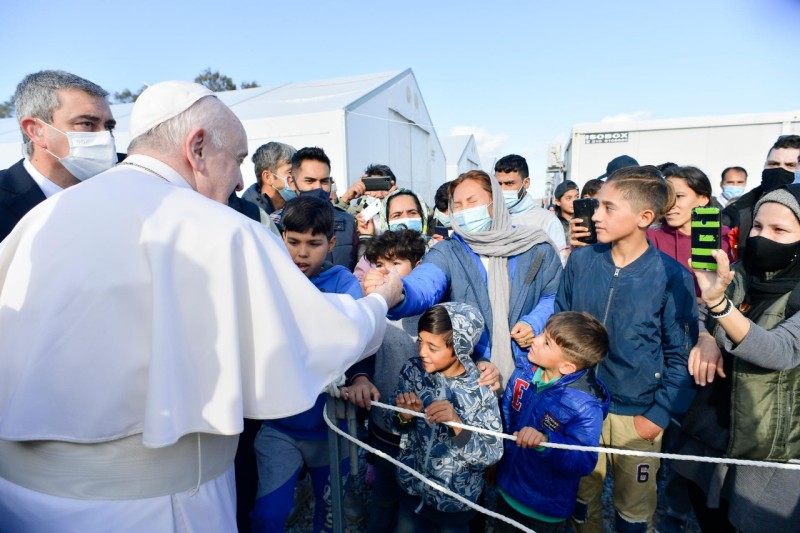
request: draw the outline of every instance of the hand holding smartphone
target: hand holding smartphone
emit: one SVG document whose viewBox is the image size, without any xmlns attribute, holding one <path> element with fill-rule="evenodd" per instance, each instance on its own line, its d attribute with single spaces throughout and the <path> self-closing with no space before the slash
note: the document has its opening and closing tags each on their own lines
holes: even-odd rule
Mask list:
<svg viewBox="0 0 800 533">
<path fill-rule="evenodd" d="M 588 244 L 593 244 L 597 242 L 597 237 L 595 225 L 592 219 L 596 209 L 599 205 L 598 199 L 592 198 L 585 198 L 583 199 L 576 199 L 573 204 L 574 214 L 574 218 L 581 219 L 581 223 L 577 225 L 587 229 L 590 233 L 589 236 L 578 238 L 578 241 Z"/>
<path fill-rule="evenodd" d="M 694 269 L 714 271 L 718 269 L 716 262 L 710 252 L 721 248 L 721 234 L 720 211 L 715 207 L 697 207 L 692 210 L 691 223 L 691 265 Z"/>
<path fill-rule="evenodd" d="M 386 191 L 390 190 L 392 186 L 392 182 L 390 177 L 382 176 L 376 176 L 372 177 L 368 177 L 362 178 L 366 191 Z"/>
</svg>

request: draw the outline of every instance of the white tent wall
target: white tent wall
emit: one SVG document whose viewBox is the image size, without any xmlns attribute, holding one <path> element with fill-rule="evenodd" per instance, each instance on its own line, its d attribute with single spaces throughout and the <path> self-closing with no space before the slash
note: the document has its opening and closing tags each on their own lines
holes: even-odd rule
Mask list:
<svg viewBox="0 0 800 533">
<path fill-rule="evenodd" d="M 444 149 L 447 162 L 446 173 L 446 180 L 451 181 L 456 178 L 461 174 L 473 170 L 477 170 L 481 168 L 481 164 L 474 135 L 467 135 L 445 136 L 441 140 Z"/>
<path fill-rule="evenodd" d="M 241 167 L 245 188 L 256 181 L 251 155 L 263 144 L 272 141 L 288 144 L 298 149 L 310 146 L 316 146 L 322 148 L 331 160 L 331 176 L 335 179 L 340 195 L 347 187 L 345 151 L 343 131 L 343 114 L 340 110 L 302 115 L 293 115 L 244 120 L 243 124 L 247 133 L 249 156 Z"/>
<path fill-rule="evenodd" d="M 582 186 L 585 182 L 604 173 L 607 164 L 611 159 L 624 154 L 634 157 L 639 163 L 657 165 L 670 161 L 680 165 L 698 167 L 708 175 L 715 195 L 720 194 L 721 171 L 730 166 L 741 166 L 748 171 L 747 190 L 759 185 L 763 166 L 769 149 L 780 134 L 800 134 L 800 112 L 786 112 L 743 115 L 736 115 L 619 123 L 602 123 L 580 124 L 573 127 L 571 139 L 565 151 L 564 160 L 567 177 Z M 599 142 L 598 135 L 625 134 L 625 142 Z"/>
<path fill-rule="evenodd" d="M 376 90 L 350 105 L 346 111 L 346 129 L 349 176 L 350 182 L 358 179 L 369 164 L 380 163 L 389 165 L 396 176 L 400 187 L 410 188 L 422 196 L 427 202 L 431 202 L 436 189 L 445 179 L 445 156 L 412 72 L 408 69 Z"/>
</svg>

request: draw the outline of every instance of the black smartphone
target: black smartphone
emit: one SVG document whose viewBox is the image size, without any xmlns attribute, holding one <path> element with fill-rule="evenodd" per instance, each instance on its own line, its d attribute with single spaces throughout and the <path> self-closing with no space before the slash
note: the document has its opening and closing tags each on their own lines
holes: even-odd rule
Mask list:
<svg viewBox="0 0 800 533">
<path fill-rule="evenodd" d="M 721 249 L 721 233 L 720 212 L 717 207 L 697 207 L 692 210 L 691 221 L 691 264 L 692 268 L 712 271 L 717 269 L 716 261 L 711 256 L 711 251 Z"/>
<path fill-rule="evenodd" d="M 449 228 L 448 228 L 444 226 L 435 226 L 434 229 L 434 235 L 439 235 L 443 237 L 444 238 L 448 238 L 449 236 Z"/>
<path fill-rule="evenodd" d="M 589 236 L 579 238 L 578 241 L 588 244 L 593 244 L 597 242 L 597 236 L 594 222 L 591 220 L 599 204 L 598 200 L 594 198 L 575 199 L 573 204 L 574 214 L 574 218 L 578 218 L 583 221 L 577 225 L 587 229 L 591 232 Z"/>
<path fill-rule="evenodd" d="M 368 177 L 362 178 L 362 182 L 364 183 L 366 191 L 386 191 L 390 190 L 392 186 L 392 182 L 390 177 L 378 176 L 373 177 Z"/>
</svg>

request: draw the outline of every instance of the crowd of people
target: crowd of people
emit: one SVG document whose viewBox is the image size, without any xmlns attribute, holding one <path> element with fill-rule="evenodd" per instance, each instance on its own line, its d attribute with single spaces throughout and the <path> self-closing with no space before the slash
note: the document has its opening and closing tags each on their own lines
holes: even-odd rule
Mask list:
<svg viewBox="0 0 800 533">
<path fill-rule="evenodd" d="M 734 165 L 721 172 L 721 197 L 713 197 L 710 178 L 697 167 L 671 163 L 642 165 L 627 154 L 613 159 L 599 178 L 557 184 L 552 212 L 532 198 L 526 159 L 514 153 L 498 159 L 491 173 L 473 169 L 440 186 L 430 206 L 383 162 L 374 162 L 340 196 L 324 149 L 267 142 L 252 153 L 256 182 L 244 192 L 240 167 L 247 155 L 247 136 L 237 117 L 205 87 L 187 82 L 164 82 L 147 88 L 132 107 L 128 154 L 117 154 L 112 134 L 115 124 L 102 87 L 63 71 L 41 71 L 25 77 L 13 98 L 27 156 L 0 175 L 0 531 L 283 531 L 304 503 L 299 493 L 309 486 L 315 532 L 331 530 L 331 475 L 347 477 L 349 458 L 332 465 L 323 410 L 330 391 L 359 408 L 359 435 L 377 449 L 466 500 L 484 505 L 487 484 L 495 488 L 494 510 L 537 532 L 602 532 L 604 478 L 613 476 L 613 527 L 622 533 L 682 531 L 693 514 L 704 531 L 786 531 L 800 528 L 799 471 L 671 460 L 660 496 L 656 485 L 662 465 L 657 457 L 550 448 L 549 443 L 786 462 L 800 460 L 800 181 L 800 135 L 782 136 L 769 148 L 760 184 L 746 193 L 747 171 Z M 471 506 L 429 486 L 381 457 L 370 457 L 366 478 L 371 487 L 364 517 L 367 532 L 482 531 L 485 520 Z M 714 269 L 692 269 L 692 211 L 709 205 L 721 209 L 720 246 L 707 255 Z M 594 242 L 573 204 L 580 198 L 594 198 Z M 451 422 L 517 436 L 514 442 L 445 423 Z M 379 400 L 407 410 L 399 413 L 372 405 Z M 654 524 L 659 497 L 668 512 Z M 514 530 L 498 520 L 495 531 Z"/>
</svg>

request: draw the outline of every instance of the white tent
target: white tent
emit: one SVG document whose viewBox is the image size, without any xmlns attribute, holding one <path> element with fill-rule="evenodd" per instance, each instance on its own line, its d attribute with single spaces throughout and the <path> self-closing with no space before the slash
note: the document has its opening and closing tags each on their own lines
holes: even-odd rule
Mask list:
<svg viewBox="0 0 800 533">
<path fill-rule="evenodd" d="M 473 134 L 467 135 L 455 135 L 443 137 L 441 141 L 444 151 L 447 163 L 446 172 L 446 180 L 450 181 L 456 178 L 461 174 L 471 170 L 481 169 L 480 158 L 477 149 L 476 143 Z"/>
<path fill-rule="evenodd" d="M 403 71 L 306 82 L 297 82 L 217 93 L 218 97 L 228 105 L 242 121 L 247 132 L 250 154 L 267 141 L 280 141 L 296 147 L 318 146 L 324 149 L 332 162 L 331 174 L 335 180 L 340 194 L 361 175 L 370 163 L 388 164 L 396 175 L 400 186 L 411 188 L 430 201 L 436 189 L 445 179 L 445 156 L 413 73 L 409 68 Z M 0 119 L 0 168 L 8 167 L 21 158 L 21 138 L 15 118 Z M 110 107 L 118 125 L 115 134 L 118 151 L 124 152 L 128 144 L 129 117 L 133 104 L 115 104 Z M 252 163 L 248 160 L 242 168 L 246 186 L 255 181 Z"/>
</svg>

